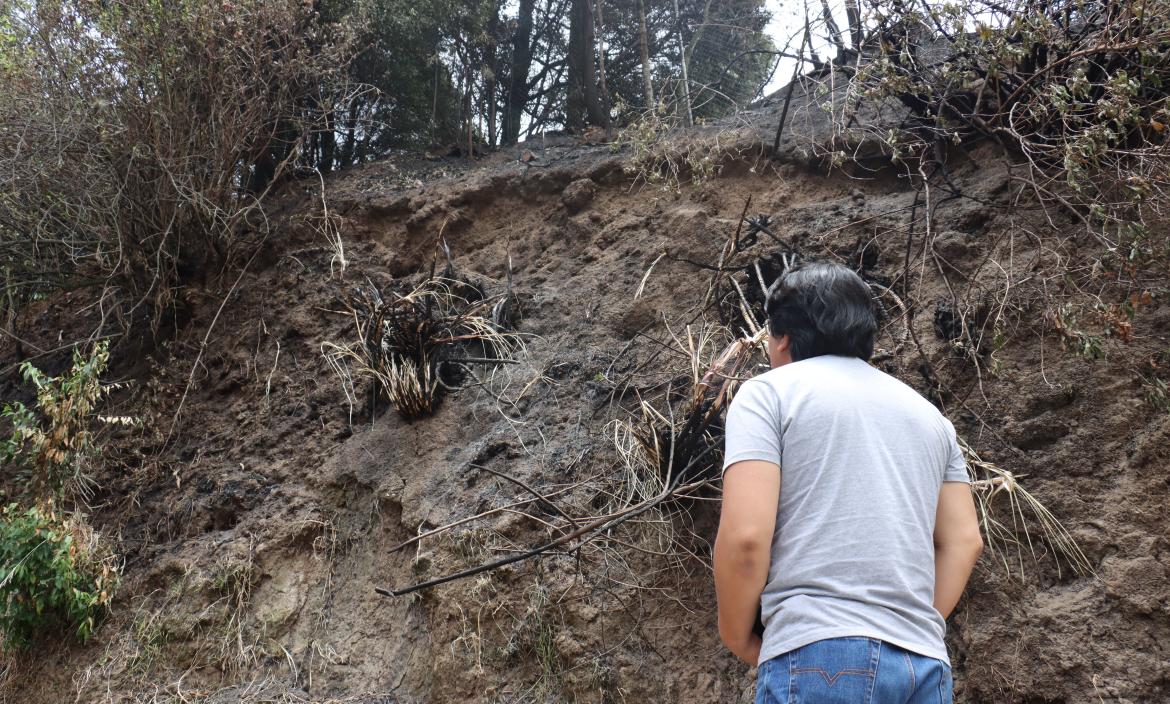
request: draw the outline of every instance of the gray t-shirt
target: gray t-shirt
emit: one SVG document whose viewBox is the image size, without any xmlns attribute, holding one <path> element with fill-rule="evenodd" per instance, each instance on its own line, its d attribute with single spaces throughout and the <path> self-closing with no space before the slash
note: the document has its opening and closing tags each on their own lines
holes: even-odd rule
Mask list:
<svg viewBox="0 0 1170 704">
<path fill-rule="evenodd" d="M 913 389 L 855 357 L 820 356 L 782 366 L 745 382 L 735 396 L 727 415 L 724 469 L 742 460 L 766 460 L 782 466 L 781 488 L 768 579 L 761 600 L 765 630 L 759 663 L 828 637 L 861 636 L 877 638 L 919 654 L 949 662 L 944 642 L 945 622 L 933 606 L 935 572 L 933 534 L 938 499 L 943 481 L 970 482 L 952 423 Z"/>
</svg>

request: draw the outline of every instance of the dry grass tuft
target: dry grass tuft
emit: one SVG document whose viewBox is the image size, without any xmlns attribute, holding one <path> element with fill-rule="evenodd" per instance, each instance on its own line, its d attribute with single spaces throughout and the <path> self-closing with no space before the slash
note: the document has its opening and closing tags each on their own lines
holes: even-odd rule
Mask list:
<svg viewBox="0 0 1170 704">
<path fill-rule="evenodd" d="M 724 163 L 743 156 L 742 134 L 731 128 L 708 134 L 695 135 L 682 128 L 678 119 L 651 109 L 639 115 L 620 131 L 613 145 L 614 149 L 626 147 L 631 153 L 625 172 L 632 177 L 632 186 L 646 185 L 661 191 L 679 193 L 687 183 L 696 188 L 718 177 Z"/>
<path fill-rule="evenodd" d="M 348 314 L 353 318 L 356 341 L 344 344 L 327 342 L 322 345 L 322 353 L 341 380 L 352 411 L 356 401 L 355 382 L 369 378 L 403 417 L 409 420 L 433 413 L 445 391 L 451 391 L 479 365 L 496 365 L 513 361 L 511 357 L 524 348 L 520 336 L 506 330 L 494 320 L 496 311 L 511 297 L 510 293 L 486 298 L 476 287 L 455 279 L 431 277 L 405 295 L 394 292 L 385 295 L 371 282 L 356 288 L 345 302 Z"/>
<path fill-rule="evenodd" d="M 734 338 L 728 330 L 719 326 L 706 325 L 699 327 L 687 326 L 681 337 L 671 333 L 677 348 L 687 358 L 688 374 L 683 393 L 674 394 L 675 382 L 668 382 L 666 391 L 657 399 L 646 400 L 639 395 L 637 411 L 612 423 L 614 442 L 626 472 L 623 480 L 626 505 L 657 495 L 667 488 L 687 483 L 703 477 L 711 478 L 718 465 L 712 449 L 722 447 L 722 416 L 738 383 L 750 376 L 749 368 L 763 339 L 762 331 L 751 338 Z"/>
<path fill-rule="evenodd" d="M 723 440 L 723 417 L 736 386 L 750 374 L 763 335 L 736 339 L 728 329 L 717 325 L 686 326 L 681 335 L 670 333 L 676 348 L 686 360 L 686 378 L 681 373 L 666 384 L 667 390 L 650 399 L 638 394 L 638 403 L 627 417 L 614 420 L 610 425 L 621 471 L 612 477 L 604 492 L 610 497 L 607 510 L 616 513 L 663 495 L 672 495 L 681 487 L 717 480 Z M 681 568 L 686 558 L 693 555 L 688 512 L 673 502 L 664 502 L 655 509 L 628 523 L 615 545 L 658 557 L 658 562 Z M 606 556 L 609 561 L 625 563 L 625 556 L 616 553 Z M 678 496 L 694 496 L 694 488 Z"/>
<path fill-rule="evenodd" d="M 1069 532 L 1053 514 L 1033 495 L 1021 486 L 1017 477 L 1011 472 L 982 459 L 964 442 L 960 440 L 968 464 L 976 475 L 972 484 L 989 553 L 999 560 L 1010 574 L 1012 569 L 1008 554 L 1009 546 L 1014 546 L 1021 578 L 1025 573 L 1025 552 L 1036 562 L 1039 558 L 1029 525 L 1029 516 L 1039 526 L 1040 536 L 1053 549 L 1058 575 L 1061 571 L 1061 558 L 1069 565 L 1075 574 L 1086 576 L 1095 575 L 1092 565 Z M 996 501 L 1001 495 L 1007 497 L 1009 518 L 1004 519 L 997 517 Z"/>
</svg>

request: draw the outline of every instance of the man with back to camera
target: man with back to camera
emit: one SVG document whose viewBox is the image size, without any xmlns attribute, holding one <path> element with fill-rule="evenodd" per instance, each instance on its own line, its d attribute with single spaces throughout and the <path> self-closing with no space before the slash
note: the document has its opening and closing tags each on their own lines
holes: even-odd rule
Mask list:
<svg viewBox="0 0 1170 704">
<path fill-rule="evenodd" d="M 815 263 L 790 270 L 774 284 L 767 298 L 769 372 L 746 381 L 735 395 L 727 415 L 722 512 L 715 546 L 714 565 L 720 637 L 733 654 L 758 666 L 756 704 L 936 704 L 952 702 L 951 671 L 944 641 L 945 620 L 957 603 L 983 547 L 966 467 L 953 426 L 937 409 L 907 385 L 869 365 L 877 327 L 868 286 L 852 270 L 837 264 Z M 765 626 L 762 637 L 753 630 L 759 613 Z"/>
</svg>

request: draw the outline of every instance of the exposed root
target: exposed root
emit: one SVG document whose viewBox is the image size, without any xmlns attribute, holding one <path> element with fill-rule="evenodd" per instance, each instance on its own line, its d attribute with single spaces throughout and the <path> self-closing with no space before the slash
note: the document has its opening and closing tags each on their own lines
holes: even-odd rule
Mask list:
<svg viewBox="0 0 1170 704">
<path fill-rule="evenodd" d="M 989 552 L 1000 561 L 1009 574 L 1012 570 L 1008 554 L 1009 545 L 1014 547 L 1021 577 L 1025 574 L 1025 552 L 1035 561 L 1040 559 L 1028 525 L 1028 513 L 1039 525 L 1041 537 L 1052 547 L 1056 557 L 1063 558 L 1076 575 L 1091 576 L 1095 573 L 1089 560 L 1070 533 L 1051 512 L 1034 496 L 1020 485 L 1018 478 L 1011 472 L 981 459 L 965 442 L 960 441 L 969 466 L 979 475 L 971 484 L 976 496 L 980 519 Z M 1007 497 L 1009 518 L 1002 520 L 996 516 L 995 500 L 1001 494 Z M 1054 559 L 1059 576 L 1061 570 L 1060 559 Z"/>
</svg>

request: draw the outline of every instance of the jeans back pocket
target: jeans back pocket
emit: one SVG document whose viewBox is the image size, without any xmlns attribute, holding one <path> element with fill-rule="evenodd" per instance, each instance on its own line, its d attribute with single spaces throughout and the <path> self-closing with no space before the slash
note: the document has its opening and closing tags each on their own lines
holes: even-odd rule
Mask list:
<svg viewBox="0 0 1170 704">
<path fill-rule="evenodd" d="M 877 669 L 880 642 L 869 638 L 837 638 L 815 642 L 789 653 L 789 704 L 802 704 L 812 702 L 820 704 L 857 704 L 870 701 Z"/>
</svg>

